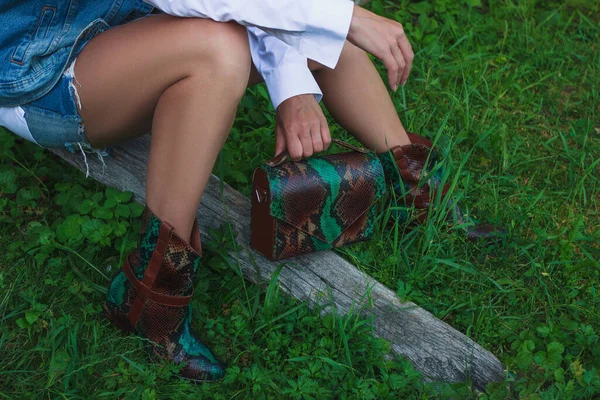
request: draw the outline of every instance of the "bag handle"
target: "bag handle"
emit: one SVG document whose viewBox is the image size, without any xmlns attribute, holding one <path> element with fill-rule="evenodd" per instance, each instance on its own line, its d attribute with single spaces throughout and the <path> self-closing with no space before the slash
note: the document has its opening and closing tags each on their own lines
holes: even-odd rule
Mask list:
<svg viewBox="0 0 600 400">
<path fill-rule="evenodd" d="M 289 152 L 286 150 L 266 162 L 265 161 L 265 165 L 272 167 L 277 167 L 284 163 L 289 156 Z M 339 139 L 333 138 L 332 143 L 342 146 L 354 151 L 362 153 L 369 153 L 369 150 L 355 146 Z"/>
</svg>

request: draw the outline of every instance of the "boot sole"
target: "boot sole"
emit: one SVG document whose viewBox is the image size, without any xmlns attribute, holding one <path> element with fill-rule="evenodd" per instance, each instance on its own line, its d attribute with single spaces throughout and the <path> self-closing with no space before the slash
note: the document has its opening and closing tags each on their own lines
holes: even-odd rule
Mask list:
<svg viewBox="0 0 600 400">
<path fill-rule="evenodd" d="M 116 306 L 109 306 L 109 302 L 105 302 L 102 307 L 105 315 L 115 326 L 125 333 L 130 334 L 135 332 L 135 328 L 131 324 L 126 315 L 121 312 L 117 312 L 111 308 L 116 308 Z"/>
</svg>

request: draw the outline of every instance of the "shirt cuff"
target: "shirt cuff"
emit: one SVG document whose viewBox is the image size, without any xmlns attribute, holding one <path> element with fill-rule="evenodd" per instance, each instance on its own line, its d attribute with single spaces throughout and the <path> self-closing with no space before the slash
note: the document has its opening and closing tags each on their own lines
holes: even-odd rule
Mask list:
<svg viewBox="0 0 600 400">
<path fill-rule="evenodd" d="M 313 94 L 318 103 L 322 100 L 323 95 L 307 64 L 295 63 L 291 64 L 281 64 L 275 69 L 267 73 L 263 76 L 273 105 L 276 111 L 280 104 L 292 97 L 304 94 Z"/>
<path fill-rule="evenodd" d="M 345 43 L 349 30 L 355 5 L 353 1 L 347 0 L 318 0 L 314 2 L 309 23 L 307 30 L 302 34 L 298 49 L 299 53 L 304 55 L 310 59 L 316 61 L 325 66 L 332 69 L 336 66 Z"/>
</svg>

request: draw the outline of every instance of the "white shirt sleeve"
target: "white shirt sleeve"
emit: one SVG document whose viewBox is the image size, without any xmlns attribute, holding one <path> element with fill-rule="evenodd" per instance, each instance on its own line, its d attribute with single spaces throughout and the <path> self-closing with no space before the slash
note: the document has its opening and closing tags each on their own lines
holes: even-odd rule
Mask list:
<svg viewBox="0 0 600 400">
<path fill-rule="evenodd" d="M 283 102 L 292 97 L 303 94 L 313 94 L 318 102 L 322 99 L 322 93 L 307 64 L 307 58 L 299 53 L 292 47 L 278 39 L 255 27 L 248 27 L 251 54 L 255 66 L 264 79 L 275 110 Z"/>
<path fill-rule="evenodd" d="M 335 68 L 345 42 L 349 30 L 355 3 L 351 0 L 144 0 L 148 3 L 171 15 L 182 17 L 191 17 L 208 18 L 219 22 L 234 21 L 245 26 L 255 26 L 286 43 L 304 56 L 331 68 Z"/>
</svg>

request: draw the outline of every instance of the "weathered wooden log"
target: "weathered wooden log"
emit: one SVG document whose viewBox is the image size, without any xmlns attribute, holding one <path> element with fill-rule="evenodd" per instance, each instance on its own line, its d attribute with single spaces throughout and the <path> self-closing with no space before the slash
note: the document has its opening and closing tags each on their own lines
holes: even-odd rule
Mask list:
<svg viewBox="0 0 600 400">
<path fill-rule="evenodd" d="M 332 299 L 337 312 L 343 314 L 360 308 L 367 317 L 372 317 L 374 334 L 391 342 L 393 352 L 410 359 L 417 370 L 421 371 L 427 380 L 445 382 L 461 382 L 470 377 L 475 388 L 482 390 L 486 383 L 503 379 L 503 367 L 496 357 L 466 336 L 411 302 L 400 302 L 395 293 L 360 271 L 331 250 L 286 260 L 286 265 L 280 272 L 278 279 L 282 291 L 288 295 L 312 305 L 331 305 Z M 198 214 L 201 235 L 206 235 L 209 229 L 229 223 L 237 234 L 239 249 L 230 256 L 238 263 L 245 278 L 253 283 L 263 285 L 268 283 L 278 264 L 269 261 L 249 248 L 250 232 L 250 200 L 212 175 L 202 199 Z M 96 156 L 87 154 L 90 175 L 104 184 L 134 193 L 137 201 L 145 203 L 145 181 L 150 139 L 148 135 L 112 149 L 111 157 L 105 159 L 105 167 Z M 54 150 L 55 153 L 82 171 L 87 170 L 81 153 L 74 154 L 61 150 Z"/>
</svg>

